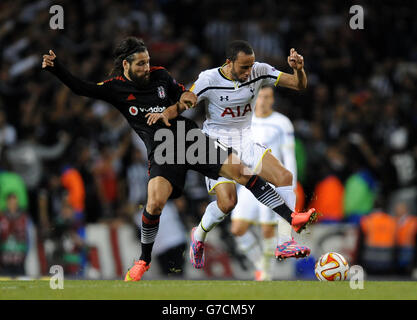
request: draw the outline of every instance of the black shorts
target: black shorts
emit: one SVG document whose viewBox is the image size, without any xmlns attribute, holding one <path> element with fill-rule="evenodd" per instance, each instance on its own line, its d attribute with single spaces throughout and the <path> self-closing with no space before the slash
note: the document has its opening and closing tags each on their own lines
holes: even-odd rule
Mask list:
<svg viewBox="0 0 417 320">
<path fill-rule="evenodd" d="M 148 170 L 149 180 L 157 176 L 161 176 L 168 180 L 174 189 L 169 199 L 174 199 L 181 196 L 184 188 L 187 171 L 192 170 L 196 171 L 212 179 L 218 179 L 220 170 L 223 164 L 232 152 L 236 153 L 232 148 L 227 146 L 215 139 L 209 137 L 199 130 L 198 137 L 194 140 L 186 143 L 185 154 L 190 156 L 182 156 L 177 157 L 177 150 L 175 147 L 175 158 L 174 162 L 163 163 L 155 160 L 154 154 L 148 162 Z"/>
</svg>

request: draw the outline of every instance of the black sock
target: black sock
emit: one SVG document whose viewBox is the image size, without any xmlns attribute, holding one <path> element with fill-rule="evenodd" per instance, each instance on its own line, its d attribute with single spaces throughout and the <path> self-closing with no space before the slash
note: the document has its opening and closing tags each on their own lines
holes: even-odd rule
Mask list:
<svg viewBox="0 0 417 320">
<path fill-rule="evenodd" d="M 148 265 L 151 261 L 151 255 L 154 242 L 158 231 L 159 225 L 160 214 L 158 215 L 152 215 L 147 212 L 146 207 L 142 215 L 141 232 L 141 244 L 142 252 L 139 260 L 144 260 Z"/>
<path fill-rule="evenodd" d="M 245 187 L 255 196 L 258 201 L 267 206 L 282 217 L 291 224 L 292 220 L 291 216 L 292 210 L 286 205 L 284 201 L 281 197 L 267 182 L 257 175 L 252 175 Z"/>
</svg>

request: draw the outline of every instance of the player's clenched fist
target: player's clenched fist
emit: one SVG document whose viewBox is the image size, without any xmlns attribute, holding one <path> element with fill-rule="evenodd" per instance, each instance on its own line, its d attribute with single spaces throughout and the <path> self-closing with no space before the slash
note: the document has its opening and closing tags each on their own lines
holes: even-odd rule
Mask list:
<svg viewBox="0 0 417 320">
<path fill-rule="evenodd" d="M 293 47 L 290 51 L 290 55 L 289 55 L 287 60 L 290 67 L 297 70 L 301 70 L 304 66 L 304 61 L 303 56 L 298 54 L 296 50 Z"/>
<path fill-rule="evenodd" d="M 195 107 L 197 100 L 197 96 L 192 92 L 188 92 L 185 92 L 181 95 L 179 103 L 180 103 L 181 107 L 187 109 Z"/>
<path fill-rule="evenodd" d="M 53 61 L 56 57 L 55 53 L 51 50 L 49 50 L 49 54 L 47 54 L 43 55 L 43 57 L 42 68 L 51 67 L 55 66 L 54 65 Z"/>
</svg>

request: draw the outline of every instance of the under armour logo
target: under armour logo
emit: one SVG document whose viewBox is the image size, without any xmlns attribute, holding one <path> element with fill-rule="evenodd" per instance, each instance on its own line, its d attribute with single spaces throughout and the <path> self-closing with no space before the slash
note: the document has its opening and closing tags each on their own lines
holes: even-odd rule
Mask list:
<svg viewBox="0 0 417 320">
<path fill-rule="evenodd" d="M 226 97 L 220 96 L 220 101 L 227 100 L 225 101 L 229 101 L 229 96 L 224 96 Z"/>
</svg>

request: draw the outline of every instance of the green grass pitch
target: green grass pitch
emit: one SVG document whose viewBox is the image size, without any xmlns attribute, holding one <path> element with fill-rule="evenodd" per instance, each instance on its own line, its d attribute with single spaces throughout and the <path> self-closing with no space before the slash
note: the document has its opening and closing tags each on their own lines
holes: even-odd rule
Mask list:
<svg viewBox="0 0 417 320">
<path fill-rule="evenodd" d="M 270 281 L 266 282 L 244 281 L 223 281 L 217 280 L 209 281 L 169 280 L 146 280 L 139 282 L 125 282 L 118 280 L 64 280 L 64 289 L 51 290 L 48 280 L 11 280 L 7 281 L 0 281 L 0 300 L 54 300 L 58 299 L 73 300 L 126 300 L 130 299 L 143 300 L 286 300 L 304 299 L 319 300 L 325 299 L 360 300 L 364 299 L 371 300 L 390 299 L 417 300 L 417 281 L 406 282 L 400 281 L 365 281 L 363 290 L 351 290 L 348 281 L 340 282 L 296 281 Z"/>
</svg>

